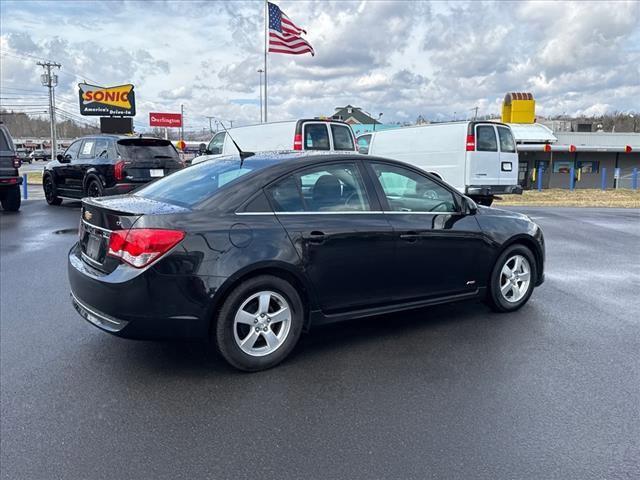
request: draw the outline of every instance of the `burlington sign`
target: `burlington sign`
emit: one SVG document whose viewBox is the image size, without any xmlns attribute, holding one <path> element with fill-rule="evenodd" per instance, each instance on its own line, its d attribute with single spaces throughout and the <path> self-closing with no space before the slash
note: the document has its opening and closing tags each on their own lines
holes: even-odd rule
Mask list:
<svg viewBox="0 0 640 480">
<path fill-rule="evenodd" d="M 79 90 L 80 114 L 87 116 L 135 116 L 136 112 L 135 107 L 135 98 L 134 87 L 132 84 L 128 84 L 111 87 L 102 87 L 83 83 L 79 83 Z"/>
<path fill-rule="evenodd" d="M 167 113 L 149 112 L 149 122 L 150 126 L 155 127 L 182 127 L 182 115 L 179 113 Z"/>
</svg>

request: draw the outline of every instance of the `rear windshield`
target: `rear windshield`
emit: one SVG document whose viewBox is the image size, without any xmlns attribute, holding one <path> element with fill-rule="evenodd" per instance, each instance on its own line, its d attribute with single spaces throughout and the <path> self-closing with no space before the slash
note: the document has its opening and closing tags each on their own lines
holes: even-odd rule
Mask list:
<svg viewBox="0 0 640 480">
<path fill-rule="evenodd" d="M 173 146 L 170 141 L 159 139 L 134 139 L 123 139 L 117 142 L 117 147 L 120 154 L 123 158 L 130 160 L 149 160 L 157 158 L 166 158 L 179 160 L 179 156 L 176 150 Z"/>
<path fill-rule="evenodd" d="M 353 138 L 351 134 L 351 129 L 347 126 L 332 124 L 331 128 L 333 136 L 334 146 L 334 150 L 354 150 Z"/>
<path fill-rule="evenodd" d="M 234 183 L 237 179 L 251 172 L 259 170 L 273 164 L 278 160 L 253 159 L 249 158 L 244 161 L 241 168 L 238 156 L 233 156 L 203 162 L 181 170 L 150 184 L 135 192 L 136 196 L 142 197 L 190 208 L 212 196 L 225 185 Z"/>
</svg>

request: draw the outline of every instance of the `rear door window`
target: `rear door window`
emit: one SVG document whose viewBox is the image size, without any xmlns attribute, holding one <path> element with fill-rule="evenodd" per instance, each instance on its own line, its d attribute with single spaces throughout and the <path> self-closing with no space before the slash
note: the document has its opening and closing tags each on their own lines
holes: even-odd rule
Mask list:
<svg viewBox="0 0 640 480">
<path fill-rule="evenodd" d="M 326 123 L 306 123 L 304 126 L 304 150 L 330 150 L 330 141 Z"/>
<path fill-rule="evenodd" d="M 515 153 L 516 151 L 515 142 L 513 136 L 509 128 L 497 126 L 499 136 L 500 146 L 500 151 L 507 153 Z"/>
<path fill-rule="evenodd" d="M 342 163 L 311 167 L 291 175 L 271 186 L 267 190 L 272 200 L 274 212 L 339 212 L 370 211 L 370 205 L 362 179 L 355 163 Z"/>
<path fill-rule="evenodd" d="M 12 147 L 10 140 L 7 138 L 7 134 L 2 130 L 0 130 L 0 150 L 5 151 L 9 150 L 13 150 L 13 145 Z"/>
<path fill-rule="evenodd" d="M 105 138 L 101 138 L 96 140 L 94 148 L 94 157 L 98 158 L 105 159 L 109 158 L 109 141 Z"/>
<path fill-rule="evenodd" d="M 331 124 L 331 128 L 333 139 L 334 146 L 334 150 L 347 150 L 354 151 L 354 146 L 353 139 L 350 128 L 346 126 L 342 125 L 335 124 Z"/>
<path fill-rule="evenodd" d="M 477 141 L 477 151 L 487 151 L 498 152 L 497 141 L 494 127 L 489 125 L 480 125 L 476 127 Z"/>
</svg>

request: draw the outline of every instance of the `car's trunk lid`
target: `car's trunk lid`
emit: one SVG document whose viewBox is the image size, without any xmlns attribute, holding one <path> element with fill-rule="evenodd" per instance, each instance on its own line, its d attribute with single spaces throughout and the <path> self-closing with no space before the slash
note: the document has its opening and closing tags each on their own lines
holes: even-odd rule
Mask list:
<svg viewBox="0 0 640 480">
<path fill-rule="evenodd" d="M 149 181 L 169 174 L 184 167 L 176 150 L 169 140 L 146 138 L 129 138 L 119 140 L 117 144 L 118 153 L 124 161 L 124 176 L 128 181 L 141 182 Z"/>
<path fill-rule="evenodd" d="M 180 213 L 186 211 L 185 208 L 133 195 L 122 195 L 111 197 L 86 198 L 82 200 L 81 219 L 79 233 L 79 239 L 81 255 L 84 262 L 90 266 L 106 273 L 112 272 L 120 262 L 118 259 L 108 256 L 109 243 L 112 232 L 116 230 L 130 230 L 143 215 Z"/>
</svg>

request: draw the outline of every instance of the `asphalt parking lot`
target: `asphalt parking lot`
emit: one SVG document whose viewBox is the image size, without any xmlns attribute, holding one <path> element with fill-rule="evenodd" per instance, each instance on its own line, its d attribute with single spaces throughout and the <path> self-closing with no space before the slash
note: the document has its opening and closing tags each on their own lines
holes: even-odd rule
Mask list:
<svg viewBox="0 0 640 480">
<path fill-rule="evenodd" d="M 139 342 L 111 337 L 82 320 L 69 304 L 65 254 L 74 241 L 78 218 L 77 202 L 54 208 L 37 199 L 25 201 L 20 214 L 0 214 L 0 270 L 1 476 L 6 479 L 251 478 L 384 478 L 545 479 L 638 478 L 640 467 L 640 210 L 520 208 L 543 226 L 547 243 L 547 280 L 520 312 L 497 315 L 481 304 L 446 305 L 409 313 L 356 321 L 316 329 L 304 337 L 291 358 L 275 369 L 255 374 L 238 373 L 200 343 Z"/>
</svg>

